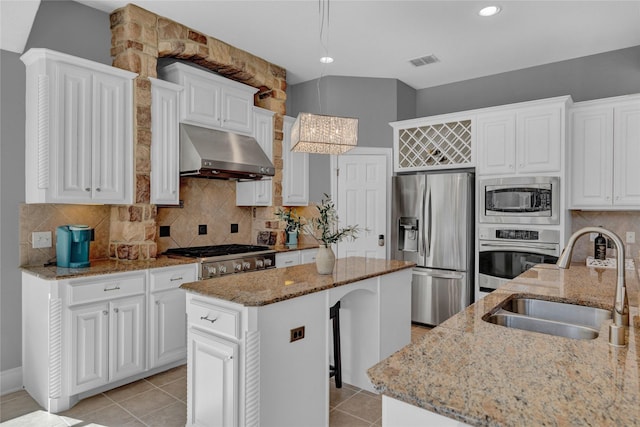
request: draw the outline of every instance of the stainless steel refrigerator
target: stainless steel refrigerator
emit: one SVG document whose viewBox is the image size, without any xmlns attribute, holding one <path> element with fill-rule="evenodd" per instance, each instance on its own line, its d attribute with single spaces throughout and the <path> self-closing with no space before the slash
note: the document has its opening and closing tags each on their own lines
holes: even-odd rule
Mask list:
<svg viewBox="0 0 640 427">
<path fill-rule="evenodd" d="M 473 301 L 474 229 L 474 175 L 471 171 L 450 173 L 420 173 L 393 176 L 392 258 L 416 262 L 417 266 L 413 271 L 412 288 L 412 321 L 430 325 L 437 325 L 462 310 Z"/>
</svg>

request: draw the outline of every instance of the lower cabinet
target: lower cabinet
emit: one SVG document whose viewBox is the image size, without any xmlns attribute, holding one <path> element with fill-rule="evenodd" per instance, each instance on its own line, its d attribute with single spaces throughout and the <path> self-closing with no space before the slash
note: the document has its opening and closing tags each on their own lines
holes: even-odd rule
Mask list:
<svg viewBox="0 0 640 427">
<path fill-rule="evenodd" d="M 52 413 L 67 410 L 81 398 L 124 384 L 184 363 L 186 356 L 186 317 L 185 292 L 177 288 L 184 282 L 195 281 L 197 268 L 196 263 L 176 266 L 63 280 L 47 280 L 25 272 L 22 276 L 22 299 L 23 383 L 26 390 L 43 407 Z"/>
<path fill-rule="evenodd" d="M 202 426 L 238 426 L 237 416 L 238 370 L 238 344 L 218 337 L 212 334 L 193 328 L 189 332 L 190 341 L 188 363 L 190 367 L 188 380 L 189 388 L 193 397 L 188 408 L 188 416 L 187 425 Z"/>
<path fill-rule="evenodd" d="M 283 252 L 276 253 L 276 267 L 278 268 L 295 266 L 296 265 L 310 263 L 315 262 L 316 256 L 318 251 L 317 247 L 313 249 L 295 250 L 291 251 Z"/>
</svg>

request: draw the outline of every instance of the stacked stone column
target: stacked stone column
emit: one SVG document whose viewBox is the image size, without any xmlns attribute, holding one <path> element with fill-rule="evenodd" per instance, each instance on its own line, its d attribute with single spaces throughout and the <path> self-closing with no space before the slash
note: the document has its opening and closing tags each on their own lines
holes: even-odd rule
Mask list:
<svg viewBox="0 0 640 427">
<path fill-rule="evenodd" d="M 171 57 L 190 61 L 231 79 L 259 88 L 254 100 L 255 105 L 275 112 L 273 155 L 276 171 L 273 188 L 274 206 L 282 204 L 282 118 L 286 111 L 286 71 L 282 68 L 234 47 L 134 5 L 130 4 L 113 12 L 110 17 L 112 40 L 111 54 L 113 58 L 113 66 L 137 73 L 134 85 L 133 129 L 135 164 L 135 204 L 127 207 L 113 207 L 111 216 L 110 239 L 110 257 L 118 259 L 150 259 L 156 257 L 156 207 L 150 204 L 150 178 L 151 116 L 151 88 L 149 77 L 157 77 L 157 58 L 162 57 Z M 263 227 L 254 223 L 254 239 Z M 271 208 L 259 209 L 264 211 L 259 217 L 271 212 Z"/>
</svg>

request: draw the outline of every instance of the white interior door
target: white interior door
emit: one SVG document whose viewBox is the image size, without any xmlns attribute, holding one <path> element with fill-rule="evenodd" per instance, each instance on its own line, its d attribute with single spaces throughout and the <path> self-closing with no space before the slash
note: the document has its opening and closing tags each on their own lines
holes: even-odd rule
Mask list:
<svg viewBox="0 0 640 427">
<path fill-rule="evenodd" d="M 336 206 L 341 227 L 355 224 L 368 231 L 361 231 L 358 238 L 354 241 L 345 240 L 337 245 L 337 258 L 356 256 L 371 258 L 387 258 L 388 219 L 390 214 L 388 200 L 390 180 L 390 164 L 391 154 L 389 149 L 363 148 L 357 148 L 346 154 L 339 156 L 331 161 L 336 171 L 332 176 L 332 193 Z M 383 236 L 384 246 L 379 245 L 379 235 Z"/>
</svg>

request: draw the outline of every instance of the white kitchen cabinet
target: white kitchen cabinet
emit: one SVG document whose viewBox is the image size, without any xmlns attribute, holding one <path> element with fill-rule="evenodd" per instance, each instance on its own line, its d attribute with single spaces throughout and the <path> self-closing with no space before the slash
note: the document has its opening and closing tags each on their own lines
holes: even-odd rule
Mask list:
<svg viewBox="0 0 640 427">
<path fill-rule="evenodd" d="M 580 209 L 638 209 L 640 205 L 640 169 L 637 164 L 640 157 L 640 96 L 633 95 L 580 103 L 576 103 L 571 112 L 572 141 L 571 148 L 571 208 Z"/>
<path fill-rule="evenodd" d="M 153 78 L 148 78 L 151 82 L 151 96 L 152 100 L 151 113 L 152 134 L 151 151 L 151 188 L 150 199 L 153 204 L 175 205 L 179 204 L 179 145 L 180 93 L 184 90 L 181 86 Z"/>
<path fill-rule="evenodd" d="M 187 264 L 189 265 L 151 269 L 149 273 L 150 282 L 149 327 L 149 337 L 150 369 L 186 358 L 187 349 L 186 344 L 186 317 L 185 292 L 178 287 L 184 283 L 196 281 L 197 264 Z"/>
<path fill-rule="evenodd" d="M 236 184 L 236 206 L 271 206 L 272 202 L 273 182 L 271 177 L 267 177 L 256 181 L 238 181 Z M 275 113 L 271 111 L 254 106 L 254 137 L 269 159 L 273 161 L 273 117 Z"/>
<path fill-rule="evenodd" d="M 309 203 L 309 153 L 291 152 L 291 129 L 296 118 L 285 116 L 283 119 L 283 130 L 282 153 L 283 164 L 282 177 L 282 202 L 283 206 L 307 206 Z"/>
<path fill-rule="evenodd" d="M 301 250 L 299 251 L 300 255 L 300 264 L 312 263 L 315 262 L 318 251 L 317 247 L 314 249 L 309 249 Z"/>
<path fill-rule="evenodd" d="M 251 134 L 253 127 L 253 115 L 254 95 L 258 90 L 250 86 L 224 78 L 212 72 L 180 63 L 174 63 L 159 70 L 159 77 L 184 87 L 181 105 L 181 122 L 212 128 L 222 129 L 245 134 Z"/>
<path fill-rule="evenodd" d="M 187 426 L 238 426 L 238 401 L 237 394 L 239 386 L 238 379 L 238 345 L 235 343 L 197 329 L 191 328 L 189 332 L 190 338 L 189 357 L 188 362 L 190 367 L 188 379 L 188 390 L 193 397 L 188 407 Z"/>
<path fill-rule="evenodd" d="M 71 350 L 71 360 L 68 368 L 71 373 L 71 386 L 68 394 L 73 395 L 84 392 L 105 384 L 119 380 L 144 371 L 146 367 L 146 311 L 145 307 L 146 295 L 146 271 L 115 275 L 96 276 L 89 279 L 70 280 L 63 284 L 68 297 L 65 305 L 71 324 L 70 344 Z"/>
<path fill-rule="evenodd" d="M 563 164 L 566 104 L 569 97 L 561 97 L 548 100 L 511 105 L 506 108 L 493 108 L 486 111 L 479 110 L 477 116 L 478 174 L 487 175 L 506 175 L 560 172 Z"/>
<path fill-rule="evenodd" d="M 24 387 L 39 404 L 51 413 L 69 409 L 82 397 L 122 385 L 182 364 L 186 358 L 186 308 L 184 291 L 177 288 L 184 282 L 196 280 L 197 264 L 185 264 L 168 267 L 59 280 L 49 280 L 26 272 L 22 273 L 22 362 Z"/>
<path fill-rule="evenodd" d="M 295 266 L 300 264 L 300 256 L 299 251 L 295 251 L 279 252 L 276 253 L 276 267 L 279 268 Z"/>
<path fill-rule="evenodd" d="M 132 81 L 137 74 L 91 61 L 46 49 L 31 49 L 21 57 L 26 66 L 26 163 L 25 167 L 26 189 L 25 199 L 27 203 L 82 203 L 133 204 Z"/>
</svg>

